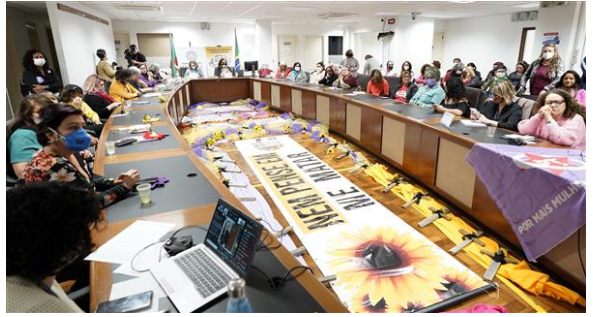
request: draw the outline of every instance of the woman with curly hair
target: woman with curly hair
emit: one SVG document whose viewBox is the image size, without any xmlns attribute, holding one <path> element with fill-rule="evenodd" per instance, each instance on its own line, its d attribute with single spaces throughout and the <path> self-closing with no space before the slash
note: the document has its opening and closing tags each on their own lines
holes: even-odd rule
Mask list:
<svg viewBox="0 0 593 317">
<path fill-rule="evenodd" d="M 92 248 L 91 229 L 96 226 L 100 219 L 101 206 L 94 194 L 85 190 L 64 184 L 50 182 L 20 187 L 7 191 L 6 208 L 6 233 L 7 237 L 6 252 L 6 308 L 8 313 L 51 313 L 83 312 L 65 293 L 56 280 L 56 276 L 66 268 L 89 254 Z"/>
<path fill-rule="evenodd" d="M 90 145 L 91 139 L 84 129 L 85 123 L 81 111 L 65 104 L 60 104 L 53 107 L 44 108 L 42 122 L 38 125 L 37 136 L 39 143 L 43 146 L 42 150 L 35 154 L 31 161 L 25 168 L 23 176 L 24 181 L 28 184 L 51 181 L 63 182 L 93 192 L 97 191 L 102 206 L 105 207 L 125 197 L 140 178 L 139 171 L 131 170 L 121 174 L 115 179 L 94 175 L 85 163 L 78 160 L 71 159 L 75 154 L 87 149 Z"/>
<path fill-rule="evenodd" d="M 520 92 L 524 92 L 529 82 L 529 87 L 530 95 L 538 96 L 546 91 L 552 90 L 560 80 L 561 75 L 564 73 L 565 66 L 559 55 L 557 46 L 553 44 L 547 44 L 542 47 L 542 50 L 539 58 L 537 59 L 528 67 L 520 81 Z"/>
<path fill-rule="evenodd" d="M 468 99 L 466 97 L 465 85 L 460 77 L 451 77 L 445 84 L 445 90 L 446 96 L 440 105 L 434 105 L 434 111 L 441 113 L 448 112 L 458 116 L 462 116 L 469 119 L 470 113 L 470 107 Z"/>
<path fill-rule="evenodd" d="M 539 109 L 537 114 L 526 120 L 521 121 L 518 126 L 519 132 L 522 134 L 532 135 L 539 138 L 548 140 L 553 143 L 584 150 L 586 147 L 586 126 L 583 118 L 581 115 L 581 108 L 570 94 L 562 89 L 554 89 L 540 95 L 536 103 Z"/>
<path fill-rule="evenodd" d="M 559 82 L 556 84 L 556 88 L 563 89 L 568 92 L 583 109 L 587 108 L 586 107 L 586 91 L 582 87 L 582 82 L 581 78 L 578 73 L 573 70 L 567 70 L 562 76 Z"/>
<path fill-rule="evenodd" d="M 25 54 L 22 60 L 22 64 L 24 69 L 22 77 L 22 87 L 21 91 L 24 96 L 31 94 L 35 94 L 44 91 L 49 91 L 56 93 L 61 89 L 62 83 L 57 74 L 52 70 L 47 62 L 45 55 L 40 50 L 32 49 Z"/>
</svg>

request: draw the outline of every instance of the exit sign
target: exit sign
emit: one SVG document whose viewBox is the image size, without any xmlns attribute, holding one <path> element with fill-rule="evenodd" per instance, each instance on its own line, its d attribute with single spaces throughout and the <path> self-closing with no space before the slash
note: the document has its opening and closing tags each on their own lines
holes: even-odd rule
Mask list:
<svg viewBox="0 0 593 317">
<path fill-rule="evenodd" d="M 388 19 L 388 24 L 391 24 L 389 25 L 394 24 L 395 24 L 395 18 L 392 18 Z"/>
</svg>

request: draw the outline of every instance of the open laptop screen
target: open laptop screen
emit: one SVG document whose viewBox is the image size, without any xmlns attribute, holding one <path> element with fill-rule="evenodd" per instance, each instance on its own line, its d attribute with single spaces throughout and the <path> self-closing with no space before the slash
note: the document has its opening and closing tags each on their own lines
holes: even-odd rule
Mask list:
<svg viewBox="0 0 593 317">
<path fill-rule="evenodd" d="M 258 244 L 262 229 L 262 225 L 248 217 L 244 214 L 223 200 L 219 200 L 206 236 L 205 245 L 230 266 L 238 274 L 243 277 L 247 274 L 249 268 L 253 260 L 255 249 Z"/>
</svg>

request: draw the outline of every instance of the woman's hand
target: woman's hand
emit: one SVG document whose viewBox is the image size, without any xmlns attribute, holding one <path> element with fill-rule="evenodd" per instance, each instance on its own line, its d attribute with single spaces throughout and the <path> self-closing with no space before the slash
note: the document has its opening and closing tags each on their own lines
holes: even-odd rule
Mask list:
<svg viewBox="0 0 593 317">
<path fill-rule="evenodd" d="M 445 112 L 445 108 L 443 106 L 434 104 L 433 107 L 434 111 L 439 113 L 443 113 Z"/>
<path fill-rule="evenodd" d="M 82 105 L 82 99 L 81 97 L 77 97 L 73 99 L 72 103 L 73 107 L 80 110 Z"/>
<path fill-rule="evenodd" d="M 114 181 L 115 184 L 123 184 L 126 188 L 131 189 L 140 179 L 140 173 L 136 170 L 133 170 L 133 169 L 126 172 L 120 174 Z"/>
</svg>

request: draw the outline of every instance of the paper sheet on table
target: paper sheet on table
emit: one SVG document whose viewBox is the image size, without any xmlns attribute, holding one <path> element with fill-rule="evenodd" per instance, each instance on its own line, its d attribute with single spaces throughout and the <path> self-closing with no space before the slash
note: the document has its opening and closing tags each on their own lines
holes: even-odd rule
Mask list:
<svg viewBox="0 0 593 317">
<path fill-rule="evenodd" d="M 535 139 L 535 137 L 534 136 L 526 135 L 512 134 L 508 134 L 510 135 L 506 135 L 503 137 L 510 139 L 519 139 L 525 141 L 534 141 Z"/>
<path fill-rule="evenodd" d="M 159 299 L 165 297 L 165 293 L 152 276 L 150 272 L 146 272 L 138 277 L 126 281 L 113 284 L 111 289 L 110 300 L 113 300 L 144 292 L 152 290 L 153 292 L 151 308 L 140 312 L 158 312 L 158 307 Z"/>
<path fill-rule="evenodd" d="M 148 98 L 157 97 L 161 95 L 161 93 L 146 93 L 145 95 L 144 93 L 142 97 L 144 98 Z"/>
<path fill-rule="evenodd" d="M 353 94 L 356 95 L 363 95 L 367 93 L 363 91 L 362 91 L 354 91 Z"/>
<path fill-rule="evenodd" d="M 123 264 L 131 261 L 134 255 L 143 248 L 157 241 L 165 234 L 171 230 L 175 225 L 171 223 L 154 222 L 138 220 L 103 245 L 97 250 L 84 259 L 88 261 L 92 261 Z"/>
<path fill-rule="evenodd" d="M 483 123 L 478 121 L 470 120 L 464 119 L 466 120 L 460 120 L 460 121 L 464 126 L 473 127 L 486 127 L 486 124 Z"/>
</svg>

